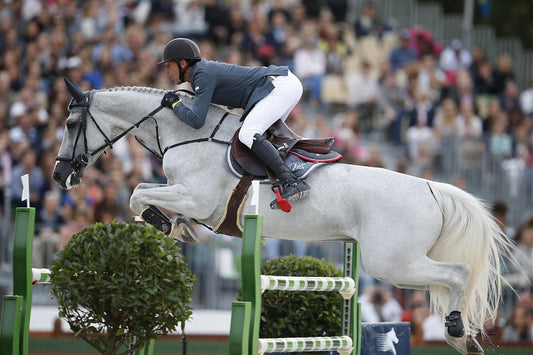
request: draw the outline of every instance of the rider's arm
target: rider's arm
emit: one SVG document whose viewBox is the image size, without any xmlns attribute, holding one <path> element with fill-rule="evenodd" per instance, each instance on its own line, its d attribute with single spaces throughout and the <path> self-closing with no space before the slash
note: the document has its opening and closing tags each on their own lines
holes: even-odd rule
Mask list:
<svg viewBox="0 0 533 355">
<path fill-rule="evenodd" d="M 190 126 L 197 129 L 201 128 L 204 125 L 215 87 L 215 83 L 214 80 L 209 80 L 209 76 L 202 73 L 197 73 L 193 81 L 193 85 L 195 92 L 195 97 L 192 109 L 190 109 L 184 105 L 180 104 L 174 106 L 173 110 L 177 117 Z"/>
</svg>

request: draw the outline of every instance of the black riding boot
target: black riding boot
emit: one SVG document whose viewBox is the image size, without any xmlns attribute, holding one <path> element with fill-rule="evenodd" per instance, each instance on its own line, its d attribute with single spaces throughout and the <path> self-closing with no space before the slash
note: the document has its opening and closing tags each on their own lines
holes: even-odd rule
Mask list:
<svg viewBox="0 0 533 355">
<path fill-rule="evenodd" d="M 306 197 L 309 193 L 311 189 L 307 183 L 294 177 L 287 166 L 283 161 L 279 153 L 273 145 L 261 135 L 256 134 L 251 148 L 255 155 L 260 158 L 273 173 L 280 185 L 281 190 L 280 192 L 281 198 L 291 202 Z M 274 209 L 279 209 L 278 200 L 271 201 L 270 207 Z"/>
</svg>

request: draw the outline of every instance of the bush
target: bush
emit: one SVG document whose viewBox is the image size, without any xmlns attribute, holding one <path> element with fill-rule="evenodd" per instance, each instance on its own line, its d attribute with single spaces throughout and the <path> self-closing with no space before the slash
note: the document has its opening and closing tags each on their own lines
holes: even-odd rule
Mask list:
<svg viewBox="0 0 533 355">
<path fill-rule="evenodd" d="M 142 224 L 113 222 L 109 224 L 97 223 L 74 235 L 54 261 L 51 274 L 52 296 L 57 299 L 59 307 L 59 315 L 67 320 L 72 330 L 103 354 L 125 353 L 130 337 L 136 337 L 135 348 L 142 348 L 152 339 L 170 332 L 191 316 L 193 310 L 190 306 L 192 289 L 195 278 L 188 269 L 180 250 L 173 240 L 149 225 Z"/>
<path fill-rule="evenodd" d="M 342 296 L 337 292 L 301 292 L 266 290 L 262 296 L 262 309 L 261 314 L 260 337 L 265 338 L 294 337 L 308 336 L 312 337 L 327 336 L 335 336 L 342 333 Z M 266 275 L 290 276 L 325 277 L 343 277 L 343 272 L 333 266 L 331 261 L 327 262 L 323 259 L 319 259 L 309 256 L 303 257 L 288 256 L 280 258 L 269 260 L 261 265 L 261 274 Z"/>
</svg>

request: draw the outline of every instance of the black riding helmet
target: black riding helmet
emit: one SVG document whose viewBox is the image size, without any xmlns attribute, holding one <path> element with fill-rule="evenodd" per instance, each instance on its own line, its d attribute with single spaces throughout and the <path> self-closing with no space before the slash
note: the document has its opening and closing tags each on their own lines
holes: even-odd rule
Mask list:
<svg viewBox="0 0 533 355">
<path fill-rule="evenodd" d="M 201 60 L 201 56 L 199 48 L 194 41 L 186 38 L 176 38 L 169 41 L 165 46 L 163 50 L 162 60 L 157 64 L 162 64 L 170 61 L 174 61 L 178 62 L 183 59 L 187 60 L 188 64 L 186 68 L 182 70 L 180 66 L 180 79 L 183 83 L 184 79 L 184 74 L 187 68 Z"/>
</svg>

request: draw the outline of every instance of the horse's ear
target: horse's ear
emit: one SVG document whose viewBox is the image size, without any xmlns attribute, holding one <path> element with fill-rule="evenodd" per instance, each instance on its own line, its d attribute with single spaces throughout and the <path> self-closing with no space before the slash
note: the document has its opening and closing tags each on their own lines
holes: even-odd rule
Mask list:
<svg viewBox="0 0 533 355">
<path fill-rule="evenodd" d="M 77 84 L 70 81 L 66 78 L 64 78 L 65 83 L 68 90 L 71 95 L 74 99 L 74 100 L 78 102 L 82 102 L 84 97 L 84 94 L 81 88 Z"/>
</svg>

